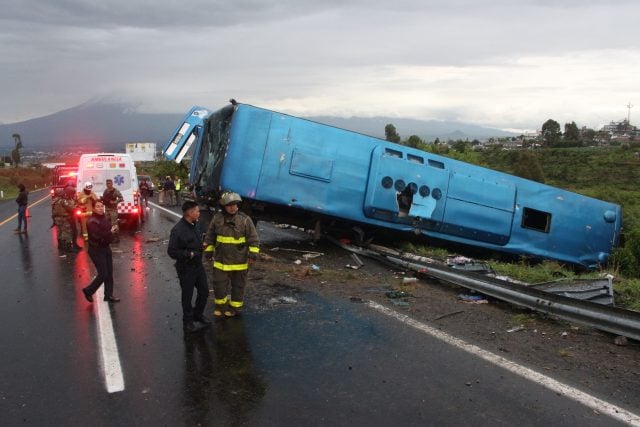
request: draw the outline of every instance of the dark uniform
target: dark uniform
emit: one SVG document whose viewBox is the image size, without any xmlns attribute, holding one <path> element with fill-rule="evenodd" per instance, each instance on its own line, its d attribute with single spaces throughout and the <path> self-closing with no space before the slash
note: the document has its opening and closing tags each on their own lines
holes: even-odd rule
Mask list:
<svg viewBox="0 0 640 427">
<path fill-rule="evenodd" d="M 171 258 L 176 260 L 175 266 L 181 287 L 181 300 L 183 312 L 183 321 L 186 325 L 196 321 L 203 322 L 209 289 L 207 284 L 206 273 L 202 261 L 202 246 L 201 231 L 196 223 L 191 224 L 182 217 L 171 231 L 168 247 L 168 254 Z M 192 306 L 192 302 L 194 287 L 197 291 L 195 307 Z"/>
<path fill-rule="evenodd" d="M 121 193 L 118 189 L 114 188 L 110 189 L 106 188 L 103 193 L 102 200 L 105 205 L 106 212 L 106 216 L 110 219 L 112 225 L 118 225 L 118 214 L 117 207 L 119 203 L 125 201 Z M 115 231 L 113 241 L 114 243 L 119 241 L 119 233 Z"/>
<path fill-rule="evenodd" d="M 104 292 L 104 299 L 107 300 L 113 298 L 113 286 L 114 288 L 112 253 L 110 246 L 113 236 L 111 230 L 112 225 L 109 219 L 106 215 L 100 215 L 94 212 L 87 222 L 87 228 L 89 236 L 88 245 L 88 253 L 97 270 L 97 275 L 88 287 L 83 289 L 84 294 L 93 295 L 104 282 L 105 287 Z"/>
<path fill-rule="evenodd" d="M 227 316 L 233 316 L 243 307 L 244 299 L 244 293 L 247 281 L 248 263 L 249 258 L 257 259 L 259 251 L 259 238 L 255 227 L 251 218 L 242 212 L 231 215 L 225 212 L 219 212 L 214 215 L 209 226 L 205 239 L 207 245 L 206 252 L 214 251 L 213 262 L 214 299 L 216 306 L 214 314 L 219 317 L 223 311 Z M 231 288 L 231 297 L 229 300 L 229 284 Z M 228 304 L 232 310 L 224 308 Z"/>
</svg>

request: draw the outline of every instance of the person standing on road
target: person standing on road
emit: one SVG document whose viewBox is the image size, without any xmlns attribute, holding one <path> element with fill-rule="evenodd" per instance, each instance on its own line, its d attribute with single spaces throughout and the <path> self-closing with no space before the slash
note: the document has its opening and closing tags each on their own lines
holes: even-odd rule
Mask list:
<svg viewBox="0 0 640 427">
<path fill-rule="evenodd" d="M 81 290 L 88 302 L 93 302 L 93 295 L 104 282 L 105 287 L 104 290 L 104 301 L 113 303 L 121 301 L 119 298 L 114 297 L 113 292 L 114 283 L 113 278 L 113 268 L 112 253 L 110 245 L 113 238 L 113 234 L 117 232 L 118 225 L 111 225 L 109 218 L 105 216 L 105 206 L 101 201 L 97 201 L 93 207 L 93 212 L 91 217 L 87 220 L 87 225 L 89 236 L 88 245 L 89 243 L 88 253 L 97 270 L 97 275 L 89 285 Z"/>
<path fill-rule="evenodd" d="M 77 205 L 82 211 L 80 215 L 83 237 L 85 241 L 88 241 L 88 236 L 87 223 L 88 219 L 92 216 L 94 204 L 99 200 L 98 196 L 92 190 L 93 186 L 92 182 L 88 181 L 84 183 L 83 191 L 77 194 Z"/>
<path fill-rule="evenodd" d="M 169 206 L 175 206 L 175 190 L 176 188 L 174 183 L 170 176 L 166 176 L 166 178 L 163 184 L 164 196 L 165 200 Z"/>
<path fill-rule="evenodd" d="M 178 205 L 181 203 L 180 200 L 181 183 L 181 179 L 177 176 L 174 176 L 175 196 L 175 204 Z"/>
<path fill-rule="evenodd" d="M 28 203 L 28 192 L 24 184 L 20 183 L 18 186 L 19 192 L 15 202 L 18 204 L 18 227 L 14 231 L 15 234 L 27 234 L 27 217 L 26 215 Z"/>
<path fill-rule="evenodd" d="M 186 332 L 195 332 L 210 325 L 210 321 L 203 316 L 207 301 L 209 289 L 207 283 L 206 273 L 202 261 L 202 234 L 198 224 L 200 213 L 197 203 L 190 201 L 185 201 L 182 206 L 183 216 L 171 230 L 167 253 L 172 259 L 176 260 L 175 265 L 181 288 L 181 301 L 183 313 L 183 324 Z M 195 308 L 192 304 L 194 287 L 197 291 Z"/>
<path fill-rule="evenodd" d="M 149 184 L 147 180 L 142 180 L 139 184 L 139 188 L 140 194 L 143 199 L 145 203 L 145 207 L 149 208 L 148 207 L 148 199 L 150 196 L 150 189 Z"/>
<path fill-rule="evenodd" d="M 102 200 L 105 205 L 107 217 L 110 219 L 112 226 L 118 226 L 118 212 L 117 207 L 119 203 L 125 201 L 120 191 L 113 186 L 113 179 L 106 179 L 106 188 L 103 193 Z M 121 240 L 119 238 L 119 234 L 116 230 L 113 237 L 113 243 L 117 243 Z"/>
<path fill-rule="evenodd" d="M 73 250 L 79 250 L 83 248 L 77 244 L 77 231 L 76 202 L 76 190 L 75 186 L 72 182 L 68 182 L 64 189 L 66 201 L 65 206 L 67 210 L 68 214 L 68 220 L 70 228 L 71 234 L 71 239 Z"/>
<path fill-rule="evenodd" d="M 220 200 L 223 211 L 215 214 L 210 223 L 205 239 L 205 254 L 207 259 L 213 259 L 214 303 L 215 301 L 214 316 L 219 317 L 223 316 L 230 317 L 238 315 L 243 307 L 245 290 L 249 265 L 257 261 L 259 250 L 259 240 L 257 232 L 252 220 L 249 216 L 239 211 L 239 204 L 243 201 L 238 193 L 230 192 L 224 192 Z M 229 284 L 231 288 L 230 299 L 228 296 Z"/>
<path fill-rule="evenodd" d="M 67 256 L 63 253 L 67 251 L 77 250 L 72 245 L 72 237 L 69 219 L 68 200 L 65 196 L 65 191 L 62 187 L 55 190 L 55 198 L 52 207 L 53 217 L 57 230 L 57 234 L 58 248 L 60 256 Z"/>
</svg>

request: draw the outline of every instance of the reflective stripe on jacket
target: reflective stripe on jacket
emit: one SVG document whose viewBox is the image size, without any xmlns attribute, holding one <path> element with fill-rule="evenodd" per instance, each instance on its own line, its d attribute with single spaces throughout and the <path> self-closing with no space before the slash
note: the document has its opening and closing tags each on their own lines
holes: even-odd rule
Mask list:
<svg viewBox="0 0 640 427">
<path fill-rule="evenodd" d="M 257 254 L 259 251 L 259 238 L 253 222 L 250 217 L 240 211 L 235 215 L 231 216 L 224 213 L 220 212 L 215 214 L 210 223 L 205 239 L 206 244 L 208 245 L 205 251 L 213 251 L 215 246 L 214 267 L 223 271 L 240 271 L 248 269 L 248 259 L 251 254 Z"/>
</svg>

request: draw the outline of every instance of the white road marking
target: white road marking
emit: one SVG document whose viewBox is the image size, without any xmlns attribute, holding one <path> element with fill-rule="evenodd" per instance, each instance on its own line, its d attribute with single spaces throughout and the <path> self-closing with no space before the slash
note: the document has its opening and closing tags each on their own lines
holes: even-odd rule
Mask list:
<svg viewBox="0 0 640 427">
<path fill-rule="evenodd" d="M 124 390 L 125 386 L 122 370 L 109 307 L 109 303 L 103 301 L 104 295 L 103 286 L 93 295 L 94 300 L 93 304 L 94 308 L 94 312 L 97 318 L 101 365 L 105 381 L 106 388 L 109 393 L 119 392 Z"/>
<path fill-rule="evenodd" d="M 503 357 L 490 352 L 418 321 L 406 315 L 399 313 L 373 301 L 368 301 L 366 305 L 388 316 L 396 319 L 448 344 L 481 358 L 510 372 L 541 385 L 546 388 L 580 403 L 593 410 L 611 417 L 632 426 L 640 426 L 640 416 L 608 402 L 602 400 L 531 369 L 520 365 Z"/>
<path fill-rule="evenodd" d="M 179 214 L 163 207 L 152 202 L 150 202 L 147 204 L 154 206 L 154 207 L 162 210 L 170 214 L 179 218 L 182 218 L 182 215 Z"/>
</svg>

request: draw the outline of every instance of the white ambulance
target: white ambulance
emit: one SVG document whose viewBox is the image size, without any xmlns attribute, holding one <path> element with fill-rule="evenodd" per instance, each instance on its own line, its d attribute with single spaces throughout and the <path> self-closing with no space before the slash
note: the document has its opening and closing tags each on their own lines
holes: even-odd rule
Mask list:
<svg viewBox="0 0 640 427">
<path fill-rule="evenodd" d="M 85 183 L 90 181 L 93 185 L 93 190 L 100 198 L 106 188 L 106 179 L 112 179 L 115 188 L 119 190 L 122 194 L 124 201 L 119 203 L 117 207 L 119 219 L 124 219 L 131 223 L 139 225 L 144 221 L 144 208 L 142 204 L 142 199 L 139 195 L 139 191 L 136 168 L 130 155 L 125 153 L 97 153 L 93 154 L 83 154 L 80 158 L 78 165 L 77 180 L 77 191 L 82 191 Z"/>
</svg>

